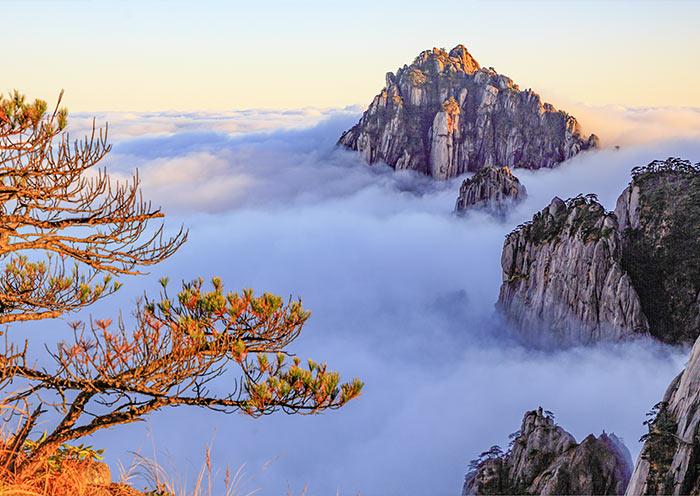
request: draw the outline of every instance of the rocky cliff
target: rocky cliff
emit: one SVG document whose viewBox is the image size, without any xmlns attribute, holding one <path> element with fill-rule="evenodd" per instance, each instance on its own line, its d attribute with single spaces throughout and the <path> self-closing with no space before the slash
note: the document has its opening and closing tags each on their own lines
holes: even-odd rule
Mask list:
<svg viewBox="0 0 700 496">
<path fill-rule="evenodd" d="M 700 494 L 700 337 L 693 346 L 689 360 L 684 371 L 672 381 L 661 402 L 654 407 L 653 418 L 647 421 L 648 433 L 642 438 L 645 443 L 636 465 L 626 494 L 630 496 L 665 494 Z"/>
<path fill-rule="evenodd" d="M 549 206 L 534 216 L 532 222 L 520 226 L 506 237 L 502 254 L 503 279 L 497 306 L 527 343 L 546 346 L 565 346 L 591 343 L 601 340 L 620 340 L 636 334 L 648 332 L 648 325 L 636 292 L 628 275 L 623 270 L 621 262 L 622 248 L 621 237 L 615 216 L 604 209 L 593 195 L 576 197 L 565 202 L 555 197 Z"/>
<path fill-rule="evenodd" d="M 578 153 L 598 145 L 596 136 L 584 137 L 575 118 L 541 101 L 539 96 L 530 90 L 521 91 L 511 79 L 479 65 L 463 45 L 459 45 L 449 52 L 436 48 L 421 53 L 410 66 L 404 66 L 395 73 L 387 73 L 385 87 L 374 99 L 358 123 L 341 136 L 337 144 L 358 151 L 369 164 L 382 160 L 393 168 L 415 170 L 443 180 L 470 171 L 475 171 L 487 165 L 530 168 L 552 167 Z"/>
<path fill-rule="evenodd" d="M 567 346 L 605 340 L 619 340 L 642 333 L 648 333 L 666 343 L 690 343 L 700 335 L 700 199 L 700 164 L 694 165 L 687 161 L 672 158 L 633 169 L 633 179 L 618 199 L 614 214 L 607 211 L 592 198 L 580 197 L 564 202 L 555 198 L 550 205 L 506 237 L 502 255 L 503 280 L 497 306 L 516 330 L 531 344 Z"/>
<path fill-rule="evenodd" d="M 644 167 L 634 168 L 632 181 L 619 198 L 615 211 L 623 237 L 623 267 L 629 275 L 638 294 L 652 334 L 663 341 L 673 343 L 692 343 L 700 333 L 700 167 L 683 160 L 672 158 L 665 161 L 655 161 Z"/>
<path fill-rule="evenodd" d="M 507 167 L 499 168 L 488 166 L 482 168 L 472 177 L 463 181 L 459 192 L 459 196 L 456 203 L 455 212 L 461 214 L 472 208 L 481 208 L 489 210 L 497 214 L 503 214 L 508 206 L 524 200 L 527 194 L 526 189 Z"/>
<path fill-rule="evenodd" d="M 554 423 L 552 416 L 541 409 L 525 413 L 520 431 L 513 434 L 511 447 L 504 454 L 496 445 L 472 462 L 472 469 L 465 479 L 462 495 L 522 494 L 543 495 L 566 494 L 591 494 L 608 495 L 624 493 L 632 471 L 632 461 L 629 452 L 620 439 L 613 434 L 608 435 L 603 433 L 598 437 L 589 434 L 579 445 L 572 435 Z"/>
</svg>

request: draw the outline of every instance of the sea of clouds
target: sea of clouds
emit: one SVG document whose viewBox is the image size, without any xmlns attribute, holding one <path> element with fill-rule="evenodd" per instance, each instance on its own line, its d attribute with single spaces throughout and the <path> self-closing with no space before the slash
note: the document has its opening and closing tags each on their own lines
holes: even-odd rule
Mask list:
<svg viewBox="0 0 700 496">
<path fill-rule="evenodd" d="M 166 275 L 173 281 L 221 276 L 228 290 L 246 288 L 302 297 L 313 314 L 293 349 L 300 357 L 326 361 L 346 379 L 357 376 L 366 383 L 363 395 L 340 410 L 310 417 L 275 415 L 257 420 L 182 407 L 153 414 L 148 423 L 120 426 L 93 436 L 88 443 L 108 448 L 107 456 L 115 471 L 119 461 L 128 465 L 131 451 L 153 456 L 184 479 L 192 479 L 204 458 L 205 445 L 212 440 L 213 464 L 224 472 L 226 463 L 235 469 L 245 464 L 249 490 L 260 488 L 260 495 L 300 494 L 308 484 L 307 495 L 459 494 L 469 460 L 494 444 L 507 445 L 507 434 L 518 429 L 524 412 L 541 406 L 556 413 L 558 422 L 579 440 L 591 433 L 613 432 L 622 437 L 636 459 L 646 413 L 661 397 L 669 382 L 683 367 L 688 351 L 647 341 L 554 351 L 530 351 L 509 340 L 493 310 L 501 280 L 500 257 L 504 235 L 548 204 L 554 195 L 564 198 L 593 191 L 609 209 L 628 182 L 630 168 L 672 155 L 700 161 L 697 109 L 628 109 L 589 108 L 590 122 L 608 123 L 600 133 L 603 143 L 621 145 L 579 155 L 551 171 L 515 171 L 529 190 L 529 198 L 502 221 L 477 212 L 459 219 L 452 212 L 462 178 L 441 182 L 379 165 L 368 167 L 354 153 L 334 148 L 337 137 L 359 119 L 358 108 L 178 114 L 97 114 L 98 123 L 109 119 L 113 149 L 103 164 L 114 177 L 126 178 L 138 168 L 145 198 L 164 208 L 166 229 L 189 228 L 189 240 L 175 256 L 153 269 L 149 277 L 129 278 L 120 293 L 90 309 L 96 317 L 112 317 L 121 309 L 127 314 L 142 293 L 156 294 L 158 277 Z M 92 116 L 76 115 L 71 124 L 74 137 L 89 129 Z M 54 337 L 65 331 L 61 322 L 36 324 Z"/>
</svg>

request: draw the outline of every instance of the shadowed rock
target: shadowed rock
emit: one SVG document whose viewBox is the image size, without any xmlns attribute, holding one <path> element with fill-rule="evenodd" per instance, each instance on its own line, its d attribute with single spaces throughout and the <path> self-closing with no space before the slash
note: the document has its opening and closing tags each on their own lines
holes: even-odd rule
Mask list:
<svg viewBox="0 0 700 496">
<path fill-rule="evenodd" d="M 671 158 L 664 161 L 655 161 L 644 167 L 634 168 L 632 181 L 618 199 L 615 211 L 623 238 L 623 267 L 628 273 L 640 298 L 643 310 L 648 320 L 651 334 L 664 342 L 673 343 L 692 343 L 700 334 L 700 167 L 683 160 Z"/>
<path fill-rule="evenodd" d="M 520 431 L 516 433 L 509 451 L 500 455 L 495 447 L 482 455 L 483 459 L 476 462 L 471 472 L 466 476 L 462 495 L 524 494 L 541 495 L 568 494 L 586 494 L 615 495 L 624 493 L 632 471 L 632 460 L 629 452 L 620 439 L 613 434 L 608 435 L 604 432 L 598 437 L 589 434 L 579 445 L 572 435 L 554 423 L 553 417 L 540 409 L 525 413 Z"/>
</svg>

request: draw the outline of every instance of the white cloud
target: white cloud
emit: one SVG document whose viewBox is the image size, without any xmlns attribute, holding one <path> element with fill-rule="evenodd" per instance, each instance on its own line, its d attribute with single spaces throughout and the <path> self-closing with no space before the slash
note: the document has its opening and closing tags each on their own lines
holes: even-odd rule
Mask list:
<svg viewBox="0 0 700 496">
<path fill-rule="evenodd" d="M 364 395 L 339 411 L 311 418 L 277 416 L 256 420 L 187 409 L 167 410 L 152 416 L 153 436 L 159 449 L 168 450 L 180 465 L 202 451 L 216 427 L 213 460 L 237 466 L 246 462 L 251 473 L 277 455 L 284 455 L 252 482 L 267 494 L 284 494 L 288 482 L 297 493 L 308 483 L 308 495 L 345 494 L 458 494 L 468 460 L 517 429 L 524 412 L 540 405 L 555 412 L 562 425 L 579 439 L 592 432 L 613 431 L 624 437 L 633 454 L 638 453 L 645 411 L 660 399 L 667 384 L 683 365 L 685 351 L 644 342 L 546 353 L 527 351 L 505 340 L 492 313 L 501 279 L 500 255 L 504 234 L 548 204 L 552 197 L 597 192 L 609 209 L 629 180 L 629 169 L 672 154 L 700 161 L 700 141 L 678 140 L 585 153 L 552 171 L 517 171 L 531 196 L 502 223 L 478 213 L 460 219 L 451 215 L 461 180 L 441 183 L 381 166 L 367 167 L 352 153 L 333 149 L 339 134 L 358 119 L 357 111 L 252 112 L 247 114 L 130 115 L 115 119 L 120 136 L 106 164 L 111 172 L 124 177 L 136 167 L 140 168 L 145 197 L 163 205 L 168 225 L 190 227 L 190 239 L 176 256 L 155 268 L 150 278 L 130 279 L 123 293 L 92 309 L 94 314 L 130 308 L 142 290 L 156 291 L 158 276 L 169 275 L 172 281 L 220 275 L 230 289 L 250 287 L 283 295 L 300 295 L 314 314 L 294 348 L 301 356 L 325 360 L 346 378 L 357 375 L 367 383 Z M 130 424 L 94 436 L 90 443 L 107 448 L 110 461 L 138 447 L 146 427 Z M 655 127 L 634 114 L 622 120 L 650 129 Z M 147 129 L 158 134 L 128 138 Z"/>
<path fill-rule="evenodd" d="M 285 110 L 263 109 L 211 112 L 162 112 L 144 113 L 122 112 L 76 113 L 69 116 L 69 131 L 76 137 L 81 136 L 90 130 L 94 119 L 98 128 L 108 123 L 110 140 L 115 141 L 125 140 L 142 136 L 170 136 L 177 133 L 202 130 L 219 132 L 235 135 L 284 129 L 290 129 L 313 125 L 331 116 L 355 115 L 360 111 L 355 105 L 341 109 L 322 109 L 313 107 Z"/>
<path fill-rule="evenodd" d="M 605 147 L 637 145 L 674 139 L 700 139 L 700 108 L 694 107 L 627 107 L 618 105 L 592 106 L 574 102 L 566 102 L 562 106 L 566 111 L 575 116 L 587 134 L 594 133 L 600 138 L 601 145 Z"/>
</svg>

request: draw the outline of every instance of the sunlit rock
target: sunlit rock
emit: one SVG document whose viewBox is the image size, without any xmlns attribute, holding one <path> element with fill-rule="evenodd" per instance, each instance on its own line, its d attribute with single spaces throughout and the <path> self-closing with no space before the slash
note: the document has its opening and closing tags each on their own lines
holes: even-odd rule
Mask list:
<svg viewBox="0 0 700 496">
<path fill-rule="evenodd" d="M 554 166 L 580 152 L 598 146 L 595 135 L 584 137 L 575 118 L 541 101 L 539 96 L 530 90 L 521 91 L 511 79 L 498 73 L 492 68 L 482 68 L 462 44 L 449 51 L 436 48 L 422 52 L 411 65 L 387 74 L 385 87 L 374 99 L 358 123 L 340 137 L 338 145 L 357 150 L 369 164 L 381 161 L 395 168 L 415 170 L 440 179 L 450 178 L 488 166 L 536 169 Z"/>
</svg>

